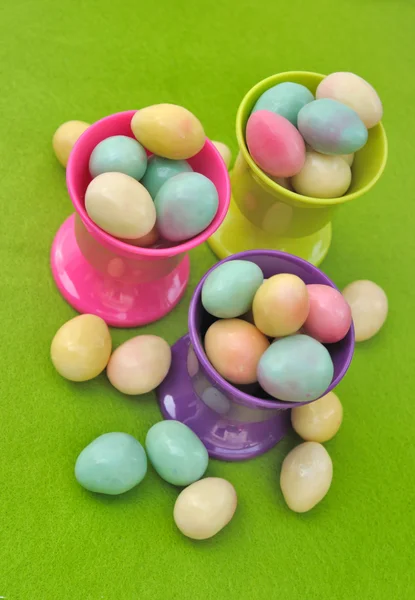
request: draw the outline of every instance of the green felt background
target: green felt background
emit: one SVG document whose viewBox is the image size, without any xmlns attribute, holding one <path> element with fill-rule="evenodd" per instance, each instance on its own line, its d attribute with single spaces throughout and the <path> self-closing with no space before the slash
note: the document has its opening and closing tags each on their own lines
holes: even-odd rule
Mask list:
<svg viewBox="0 0 415 600">
<path fill-rule="evenodd" d="M 413 541 L 414 403 L 414 227 L 415 91 L 413 41 L 415 10 L 412 0 L 289 0 L 223 0 L 211 3 L 177 0 L 146 3 L 137 0 L 2 0 L 0 7 L 0 165 L 1 235 L 0 514 L 0 596 L 12 600 L 200 600 L 409 599 L 412 572 L 410 548 Z M 357 278 L 372 278 L 388 291 L 391 315 L 379 336 L 357 348 L 352 368 L 338 390 L 346 413 L 340 434 L 326 445 L 334 461 L 334 482 L 326 499 L 313 512 L 300 516 L 287 510 L 279 490 L 278 475 L 282 458 L 298 440 L 292 436 L 265 456 L 245 464 L 210 463 L 208 474 L 228 478 L 239 491 L 239 509 L 230 526 L 213 540 L 197 544 L 180 536 L 171 519 L 177 491 L 151 472 L 138 488 L 120 498 L 93 497 L 78 486 L 73 478 L 73 465 L 79 451 L 96 436 L 111 429 L 129 432 L 143 441 L 148 427 L 161 418 L 153 395 L 131 400 L 114 391 L 103 376 L 87 384 L 73 385 L 58 377 L 48 359 L 50 340 L 59 326 L 75 314 L 54 289 L 47 258 L 54 233 L 72 209 L 66 192 L 64 174 L 51 152 L 52 133 L 60 123 L 73 118 L 93 121 L 110 113 L 160 102 L 182 103 L 200 117 L 210 138 L 223 140 L 236 150 L 234 124 L 237 105 L 250 86 L 271 73 L 299 69 L 328 73 L 337 70 L 353 70 L 374 83 L 384 101 L 390 156 L 384 176 L 371 194 L 339 210 L 334 223 L 334 242 L 322 268 L 341 286 Z M 165 320 L 141 331 L 163 334 L 172 343 L 186 331 L 186 314 L 192 288 L 215 259 L 206 245 L 191 253 L 192 279 L 185 299 Z M 112 331 L 116 345 L 136 332 Z"/>
</svg>

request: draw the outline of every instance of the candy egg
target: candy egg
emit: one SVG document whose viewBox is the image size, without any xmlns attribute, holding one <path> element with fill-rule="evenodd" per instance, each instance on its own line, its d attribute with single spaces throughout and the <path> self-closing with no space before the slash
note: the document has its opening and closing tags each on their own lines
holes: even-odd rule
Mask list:
<svg viewBox="0 0 415 600">
<path fill-rule="evenodd" d="M 161 478 L 174 485 L 186 486 L 201 478 L 207 469 L 208 463 L 208 453 L 202 442 L 191 429 L 181 422 L 170 420 L 166 420 L 157 423 L 151 427 L 146 436 L 145 446 L 150 461 Z"/>
<path fill-rule="evenodd" d="M 382 288 L 373 282 L 368 280 L 359 280 L 348 285 L 342 292 L 343 296 L 351 308 L 352 317 L 355 331 L 355 338 L 357 342 L 363 341 L 367 340 L 376 335 L 383 325 L 387 317 L 388 311 L 388 300 L 386 295 Z"/>
<path fill-rule="evenodd" d="M 340 401 L 334 392 L 330 392 L 317 400 L 308 404 L 293 408 L 291 412 L 291 419 L 292 425 L 297 434 L 305 440 L 317 442 L 325 442 L 333 438 L 338 431 L 341 425 L 343 417 L 343 409 Z"/>
<path fill-rule="evenodd" d="M 122 173 L 111 172 L 99 175 L 89 183 L 85 196 L 85 207 L 89 216 L 100 228 L 114 236 L 127 239 L 137 239 L 149 233 L 155 225 L 156 219 L 156 211 L 150 195 L 146 189 L 135 179 Z"/>
<path fill-rule="evenodd" d="M 280 115 L 288 120 L 295 126 L 297 126 L 297 117 L 301 108 L 308 103 L 314 100 L 314 97 L 308 88 L 300 84 L 289 82 L 285 82 L 276 85 L 264 92 L 257 101 L 251 113 L 253 113 L 259 110 L 267 110 Z"/>
<path fill-rule="evenodd" d="M 128 491 L 140 483 L 146 475 L 147 469 L 147 457 L 141 444 L 129 434 L 117 432 L 102 434 L 88 445 L 79 455 L 75 467 L 75 477 L 80 484 L 89 491 L 112 495 L 117 495 Z"/>
<path fill-rule="evenodd" d="M 303 327 L 304 332 L 322 343 L 334 343 L 339 341 L 345 337 L 351 326 L 352 319 L 350 307 L 340 292 L 330 286 L 317 284 L 311 284 L 307 286 L 310 303 L 309 313 Z"/>
<path fill-rule="evenodd" d="M 366 128 L 356 112 L 347 106 L 334 100 L 324 99 L 316 100 L 304 106 L 298 114 L 298 128 L 305 141 L 316 151 L 326 154 L 332 154 L 337 155 L 354 153 L 366 144 L 368 133 Z"/>
<path fill-rule="evenodd" d="M 155 389 L 165 378 L 170 368 L 171 362 L 171 350 L 169 345 L 163 338 L 153 335 L 139 335 L 125 342 L 114 351 L 107 366 L 107 376 L 113 386 L 124 394 L 135 395 L 147 393 Z"/>
<path fill-rule="evenodd" d="M 280 476 L 280 485 L 285 500 L 289 508 L 295 512 L 302 513 L 309 511 L 321 501 L 327 493 L 331 485 L 333 473 L 333 467 L 331 459 L 326 449 L 321 444 L 314 442 L 305 442 L 292 449 L 284 460 L 282 466 Z"/>
<path fill-rule="evenodd" d="M 204 283 L 202 289 L 201 301 L 206 311 L 215 316 L 221 318 L 231 318 L 239 316 L 248 311 L 251 307 L 256 292 L 263 282 L 264 278 L 262 271 L 255 263 L 243 260 L 231 260 L 220 265 L 209 274 Z"/>
<path fill-rule="evenodd" d="M 51 359 L 54 366 L 60 375 L 69 380 L 78 382 L 90 380 L 99 375 L 106 368 L 111 352 L 112 342 L 109 330 L 104 320 L 97 316 L 89 314 L 84 314 L 76 317 L 65 323 L 56 333 L 51 343 Z"/>
<path fill-rule="evenodd" d="M 169 241 L 178 242 L 187 240 L 202 232 L 211 223 L 215 216 L 218 208 L 218 194 L 215 186 L 211 180 L 199 173 L 182 173 L 167 180 L 162 186 L 157 194 L 154 203 L 157 213 L 157 226 L 162 237 Z"/>
<path fill-rule="evenodd" d="M 292 185 L 296 192 L 305 196 L 320 198 L 336 198 L 341 196 L 346 192 L 350 185 L 351 181 L 351 172 L 350 168 L 344 159 L 339 156 L 331 156 L 322 154 L 315 152 L 307 152 L 305 163 L 301 171 L 291 179 Z"/>
<path fill-rule="evenodd" d="M 84 122 L 75 120 L 73 121 L 69 121 L 61 125 L 56 131 L 53 137 L 52 143 L 53 149 L 58 160 L 65 168 L 66 166 L 73 147 L 79 138 L 86 130 L 90 125 Z"/>
<path fill-rule="evenodd" d="M 300 329 L 307 317 L 309 309 L 309 302 L 307 288 L 304 282 L 297 275 L 287 274 L 277 274 L 264 281 L 256 293 L 253 302 L 253 314 L 256 327 L 268 337 L 279 337 L 294 333 Z"/>
<path fill-rule="evenodd" d="M 237 495 L 233 486 L 226 480 L 219 478 L 209 477 L 196 482 L 182 491 L 176 501 L 174 508 L 174 520 L 179 530 L 186 536 L 192 539 L 201 540 L 213 537 L 230 522 L 237 508 Z"/>
<path fill-rule="evenodd" d="M 131 122 L 131 128 L 137 140 L 152 153 L 167 158 L 178 160 L 188 159 L 194 156 L 203 148 L 206 138 L 202 124 L 192 113 L 183 107 L 171 104 L 158 104 L 141 109 L 136 112 Z"/>
<path fill-rule="evenodd" d="M 218 320 L 207 329 L 204 342 L 206 354 L 210 362 L 222 377 L 234 384 L 249 384 L 257 381 L 257 368 L 259 360 L 269 346 L 267 338 L 253 325 L 240 319 Z"/>
<path fill-rule="evenodd" d="M 368 129 L 374 126 L 381 120 L 383 113 L 383 109 L 381 101 L 375 89 L 369 83 L 359 76 L 350 72 L 336 72 L 326 77 L 319 85 L 316 91 L 316 98 L 329 98 L 345 104 L 355 111 Z"/>
<path fill-rule="evenodd" d="M 259 360 L 257 374 L 259 383 L 266 392 L 277 399 L 288 402 L 303 402 L 315 400 L 324 394 L 333 379 L 334 368 L 329 352 L 321 343 L 306 335 L 293 335 L 276 341 L 266 350 Z"/>
<path fill-rule="evenodd" d="M 228 146 L 221 142 L 217 141 L 213 141 L 212 143 L 213 143 L 221 155 L 221 156 L 224 161 L 227 168 L 229 168 L 232 159 L 232 155 L 231 151 Z"/>
<path fill-rule="evenodd" d="M 89 162 L 89 170 L 92 177 L 96 177 L 102 173 L 111 172 L 119 172 L 139 180 L 143 177 L 147 166 L 147 156 L 145 150 L 142 145 L 135 140 L 127 136 L 119 135 L 106 138 L 95 147 L 91 154 Z"/>
<path fill-rule="evenodd" d="M 193 170 L 187 161 L 181 160 L 173 160 L 153 155 L 149 160 L 146 172 L 141 182 L 148 191 L 153 199 L 155 198 L 162 185 L 169 179 L 174 176 L 184 172 L 192 172 Z"/>
<path fill-rule="evenodd" d="M 305 146 L 304 141 L 295 127 L 285 118 L 266 110 L 259 110 L 249 117 L 246 128 L 246 141 L 250 154 L 257 165 L 268 174 L 277 177 L 291 177 L 302 169 L 305 159 Z"/>
</svg>

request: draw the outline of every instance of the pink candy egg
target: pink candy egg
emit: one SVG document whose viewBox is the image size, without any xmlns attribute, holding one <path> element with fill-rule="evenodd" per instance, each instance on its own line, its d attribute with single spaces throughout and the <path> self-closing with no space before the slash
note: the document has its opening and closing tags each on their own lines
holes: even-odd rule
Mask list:
<svg viewBox="0 0 415 600">
<path fill-rule="evenodd" d="M 334 343 L 339 341 L 345 337 L 350 328 L 352 320 L 351 309 L 340 292 L 329 286 L 318 284 L 311 284 L 307 286 L 310 304 L 308 316 L 303 326 L 304 332 L 322 343 Z"/>
<path fill-rule="evenodd" d="M 265 172 L 275 177 L 290 177 L 296 175 L 304 165 L 306 153 L 304 140 L 296 128 L 284 117 L 266 110 L 259 110 L 249 117 L 246 128 L 246 141 L 250 154 L 257 165 Z"/>
</svg>

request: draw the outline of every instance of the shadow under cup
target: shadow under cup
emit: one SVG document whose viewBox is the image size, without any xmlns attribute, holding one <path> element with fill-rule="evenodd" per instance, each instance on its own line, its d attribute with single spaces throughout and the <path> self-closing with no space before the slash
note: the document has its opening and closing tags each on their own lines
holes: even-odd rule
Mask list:
<svg viewBox="0 0 415 600">
<path fill-rule="evenodd" d="M 257 250 L 239 253 L 219 262 L 202 278 L 194 292 L 189 309 L 189 334 L 180 339 L 172 348 L 172 364 L 169 374 L 157 391 L 163 417 L 184 422 L 196 433 L 206 446 L 211 457 L 233 461 L 248 459 L 264 453 L 275 445 L 290 430 L 290 409 L 307 403 L 287 403 L 272 398 L 256 384 L 239 388 L 224 380 L 211 365 L 204 351 L 203 341 L 206 331 L 215 318 L 206 312 L 201 303 L 201 291 L 206 277 L 221 264 L 230 260 L 248 260 L 254 262 L 262 269 L 265 279 L 279 273 L 290 273 L 298 276 L 307 284 L 325 284 L 337 289 L 333 282 L 317 268 L 300 258 L 277 251 Z M 325 394 L 337 386 L 346 373 L 352 359 L 354 348 L 354 331 L 352 326 L 345 338 L 338 343 L 326 345 L 334 365 L 333 379 Z"/>
</svg>

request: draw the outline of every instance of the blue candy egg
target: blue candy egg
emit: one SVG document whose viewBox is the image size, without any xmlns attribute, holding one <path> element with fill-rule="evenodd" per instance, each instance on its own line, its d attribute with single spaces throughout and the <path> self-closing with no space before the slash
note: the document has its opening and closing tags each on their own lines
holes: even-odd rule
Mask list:
<svg viewBox="0 0 415 600">
<path fill-rule="evenodd" d="M 213 220 L 218 208 L 218 193 L 212 181 L 200 173 L 193 172 L 189 173 L 182 173 L 167 180 L 160 189 L 155 198 L 155 205 L 157 216 L 157 227 L 160 234 L 164 239 L 175 242 L 187 240 L 202 232 Z"/>
<path fill-rule="evenodd" d="M 329 352 L 321 343 L 306 335 L 294 335 L 276 340 L 262 355 L 258 364 L 257 374 L 259 383 L 266 392 L 277 399 L 289 402 L 305 402 L 315 400 L 325 393 L 333 378 L 334 368 Z"/>
<path fill-rule="evenodd" d="M 299 111 L 307 104 L 313 101 L 314 97 L 308 88 L 300 84 L 289 82 L 285 82 L 276 85 L 264 92 L 257 101 L 251 113 L 261 110 L 267 110 L 282 116 L 287 119 L 295 126 L 297 126 L 297 119 Z"/>
<path fill-rule="evenodd" d="M 119 135 L 107 138 L 100 142 L 94 149 L 90 157 L 89 166 L 90 175 L 94 178 L 103 173 L 110 172 L 119 172 L 130 176 L 137 180 L 142 179 L 147 167 L 147 156 L 145 150 L 141 144 L 128 136 Z"/>
<path fill-rule="evenodd" d="M 152 197 L 154 199 L 162 185 L 170 178 L 178 174 L 185 172 L 192 172 L 193 170 L 187 161 L 183 160 L 174 160 L 154 155 L 149 158 L 146 172 L 141 181 L 142 185 L 144 185 Z"/>
<path fill-rule="evenodd" d="M 368 137 L 368 132 L 364 124 L 355 111 L 347 106 L 334 100 L 325 98 L 313 101 L 303 107 L 298 114 L 298 128 L 305 141 L 315 150 L 324 154 L 330 154 L 334 155 L 354 153 L 365 145 Z"/>
</svg>

